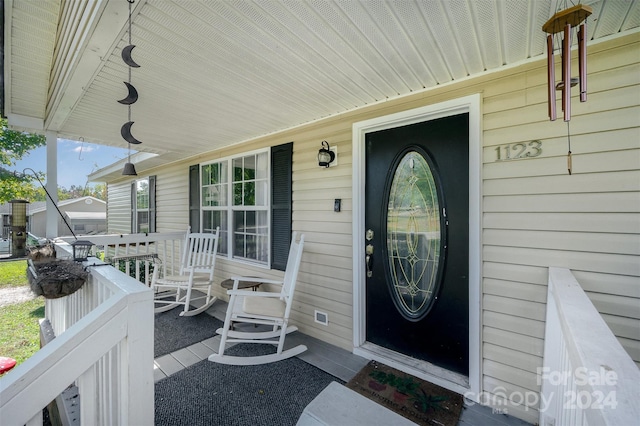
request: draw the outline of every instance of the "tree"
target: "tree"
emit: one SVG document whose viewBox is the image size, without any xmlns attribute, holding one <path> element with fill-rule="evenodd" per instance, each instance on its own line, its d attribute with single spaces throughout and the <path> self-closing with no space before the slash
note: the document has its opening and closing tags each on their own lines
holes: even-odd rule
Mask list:
<svg viewBox="0 0 640 426">
<path fill-rule="evenodd" d="M 12 173 L 8 168 L 16 165 L 16 162 L 20 160 L 32 150 L 46 144 L 46 139 L 44 135 L 33 134 L 26 132 L 15 131 L 8 128 L 8 124 L 6 119 L 0 117 L 0 180 L 2 183 L 0 186 L 0 204 L 5 203 L 14 199 L 24 199 L 31 200 L 36 197 L 36 187 L 34 183 L 35 178 L 30 175 L 24 175 L 21 173 Z"/>
</svg>

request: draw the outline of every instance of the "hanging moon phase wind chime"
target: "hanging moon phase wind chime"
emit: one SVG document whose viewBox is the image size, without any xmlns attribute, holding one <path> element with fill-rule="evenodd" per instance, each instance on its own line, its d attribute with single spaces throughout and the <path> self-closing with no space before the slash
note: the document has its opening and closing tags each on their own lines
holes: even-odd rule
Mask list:
<svg viewBox="0 0 640 426">
<path fill-rule="evenodd" d="M 543 25 L 542 29 L 547 34 L 547 69 L 548 91 L 548 111 L 549 119 L 554 122 L 557 118 L 556 107 L 556 91 L 561 91 L 563 116 L 565 122 L 567 122 L 568 142 L 569 146 L 567 160 L 568 173 L 572 173 L 571 153 L 569 123 L 571 116 L 571 87 L 579 84 L 580 102 L 586 102 L 587 98 L 586 45 L 586 26 L 584 22 L 592 13 L 592 8 L 583 4 L 579 4 L 570 8 L 565 9 L 556 13 Z M 578 56 L 579 78 L 571 77 L 571 58 L 572 30 L 579 25 L 579 29 L 577 34 L 578 46 Z M 557 84 L 555 80 L 554 35 L 562 32 L 561 48 L 562 78 Z"/>
<path fill-rule="evenodd" d="M 131 119 L 131 105 L 135 103 L 138 99 L 138 92 L 135 87 L 131 84 L 131 69 L 140 67 L 131 57 L 132 50 L 136 47 L 131 42 L 131 7 L 135 0 L 126 0 L 129 6 L 128 29 L 129 45 L 123 48 L 121 55 L 123 60 L 128 67 L 128 81 L 124 82 L 128 91 L 128 95 L 117 102 L 128 106 L 128 120 L 121 128 L 121 135 L 125 141 L 129 144 L 128 162 L 124 166 L 122 174 L 130 176 L 138 176 L 134 166 L 131 162 L 131 144 L 141 144 L 142 142 L 136 139 L 131 132 L 131 128 L 134 123 Z"/>
<path fill-rule="evenodd" d="M 136 46 L 131 44 L 123 48 L 123 49 L 121 53 L 122 58 L 125 63 L 131 67 L 137 68 L 141 67 L 132 59 L 131 55 L 132 51 Z"/>
</svg>

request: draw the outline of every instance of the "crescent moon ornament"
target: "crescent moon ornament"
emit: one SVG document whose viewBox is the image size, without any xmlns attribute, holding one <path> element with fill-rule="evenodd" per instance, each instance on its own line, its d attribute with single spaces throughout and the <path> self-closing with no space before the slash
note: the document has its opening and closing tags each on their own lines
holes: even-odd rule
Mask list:
<svg viewBox="0 0 640 426">
<path fill-rule="evenodd" d="M 121 55 L 124 62 L 131 67 L 135 67 L 136 68 L 140 67 L 132 58 L 131 56 L 132 50 L 137 46 L 133 45 L 129 45 L 122 49 Z"/>
<path fill-rule="evenodd" d="M 122 136 L 124 140 L 131 144 L 141 144 L 142 142 L 136 139 L 131 133 L 131 128 L 134 123 L 133 121 L 130 121 L 126 123 L 121 127 L 121 136 Z"/>
<path fill-rule="evenodd" d="M 123 82 L 127 86 L 128 92 L 129 92 L 127 97 L 121 100 L 118 100 L 119 103 L 126 105 L 130 105 L 134 103 L 138 100 L 138 93 L 134 86 L 127 82 Z"/>
</svg>

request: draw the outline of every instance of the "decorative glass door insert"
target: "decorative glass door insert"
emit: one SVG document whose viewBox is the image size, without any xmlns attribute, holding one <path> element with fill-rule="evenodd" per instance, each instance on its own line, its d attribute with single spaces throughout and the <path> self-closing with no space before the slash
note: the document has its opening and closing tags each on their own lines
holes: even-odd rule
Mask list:
<svg viewBox="0 0 640 426">
<path fill-rule="evenodd" d="M 395 170 L 390 186 L 387 213 L 387 258 L 390 277 L 388 282 L 395 305 L 402 316 L 411 321 L 418 321 L 426 316 L 437 299 L 442 273 L 444 258 L 446 237 L 442 205 L 437 175 L 427 155 L 414 150 L 410 150 L 401 157 Z"/>
</svg>

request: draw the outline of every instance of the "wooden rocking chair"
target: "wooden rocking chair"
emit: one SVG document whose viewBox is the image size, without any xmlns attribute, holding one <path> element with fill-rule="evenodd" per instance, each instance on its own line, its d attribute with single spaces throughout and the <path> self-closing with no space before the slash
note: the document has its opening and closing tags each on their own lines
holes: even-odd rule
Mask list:
<svg viewBox="0 0 640 426">
<path fill-rule="evenodd" d="M 299 345 L 287 350 L 283 350 L 286 334 L 296 331 L 297 327 L 288 325 L 290 312 L 304 245 L 304 234 L 297 243 L 294 231 L 283 281 L 250 277 L 233 277 L 234 283 L 233 289 L 227 291 L 230 297 L 229 303 L 223 328 L 219 328 L 216 332 L 222 335 L 218 353 L 208 357 L 210 361 L 223 364 L 240 365 L 253 365 L 264 364 L 281 360 L 297 355 L 307 350 L 307 346 Z M 271 344 L 277 346 L 276 353 L 266 355 L 246 357 L 225 355 L 225 348 L 228 343 L 250 343 Z M 278 292 L 238 290 L 238 284 L 243 281 L 259 282 L 280 287 Z M 234 323 L 247 323 L 271 326 L 272 331 L 237 331 L 233 329 Z"/>
<path fill-rule="evenodd" d="M 219 234 L 219 227 L 214 233 L 187 233 L 186 239 L 183 249 L 179 274 L 159 276 L 164 269 L 161 264 L 156 264 L 153 273 L 151 287 L 155 293 L 154 302 L 155 306 L 154 313 L 167 311 L 183 304 L 184 309 L 179 315 L 184 316 L 191 316 L 196 315 L 206 310 L 218 299 L 211 294 L 213 281 Z M 204 298 L 204 305 L 192 310 L 191 303 Z M 192 290 L 207 291 L 205 296 L 192 297 Z"/>
</svg>

